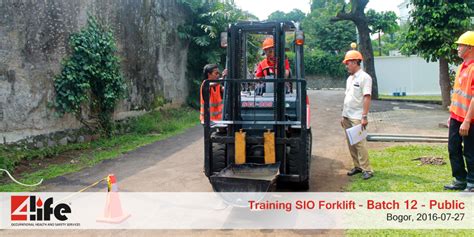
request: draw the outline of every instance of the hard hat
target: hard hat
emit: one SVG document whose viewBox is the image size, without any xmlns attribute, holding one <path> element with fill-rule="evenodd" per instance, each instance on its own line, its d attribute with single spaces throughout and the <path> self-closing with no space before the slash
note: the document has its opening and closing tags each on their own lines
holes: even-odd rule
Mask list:
<svg viewBox="0 0 474 237">
<path fill-rule="evenodd" d="M 352 50 L 348 51 L 345 55 L 345 59 L 344 57 L 343 63 L 345 64 L 348 62 L 346 61 L 353 60 L 363 60 L 362 54 L 359 51 L 355 50 Z"/>
<path fill-rule="evenodd" d="M 273 38 L 266 38 L 263 42 L 262 50 L 263 48 L 263 50 L 274 47 L 274 42 Z"/>
<path fill-rule="evenodd" d="M 474 46 L 474 31 L 468 31 L 464 33 L 463 33 L 455 43 L 460 44 L 471 46 Z"/>
<path fill-rule="evenodd" d="M 357 45 L 356 43 L 351 43 L 351 46 L 352 50 L 350 50 L 345 54 L 345 58 L 344 58 L 343 62 L 345 65 L 347 61 L 352 60 L 363 60 L 362 54 L 358 51 L 354 49 L 358 46 Z"/>
</svg>

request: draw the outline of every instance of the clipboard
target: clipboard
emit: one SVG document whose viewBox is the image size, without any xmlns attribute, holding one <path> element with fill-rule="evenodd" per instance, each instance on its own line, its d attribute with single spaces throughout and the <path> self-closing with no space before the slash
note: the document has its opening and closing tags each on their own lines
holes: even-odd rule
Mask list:
<svg viewBox="0 0 474 237">
<path fill-rule="evenodd" d="M 356 144 L 363 140 L 367 137 L 367 129 L 362 129 L 362 124 L 361 126 L 360 124 L 353 127 L 346 129 L 346 133 L 348 137 L 349 141 L 349 142 L 351 146 Z"/>
</svg>

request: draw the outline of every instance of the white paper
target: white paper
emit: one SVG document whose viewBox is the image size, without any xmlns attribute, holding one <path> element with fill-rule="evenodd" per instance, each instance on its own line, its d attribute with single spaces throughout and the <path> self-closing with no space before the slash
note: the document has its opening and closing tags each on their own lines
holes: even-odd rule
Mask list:
<svg viewBox="0 0 474 237">
<path fill-rule="evenodd" d="M 361 126 L 360 124 L 353 127 L 346 129 L 346 133 L 349 139 L 350 145 L 354 145 L 358 143 L 367 137 L 367 129 L 362 130 L 362 124 Z"/>
</svg>

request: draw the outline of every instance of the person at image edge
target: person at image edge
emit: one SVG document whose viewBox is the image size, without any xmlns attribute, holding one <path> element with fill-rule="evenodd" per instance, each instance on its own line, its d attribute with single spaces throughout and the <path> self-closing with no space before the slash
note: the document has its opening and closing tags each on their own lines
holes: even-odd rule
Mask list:
<svg viewBox="0 0 474 237">
<path fill-rule="evenodd" d="M 458 56 L 464 60 L 457 71 L 451 100 L 450 113 L 450 118 L 448 119 L 449 133 L 448 148 L 452 174 L 454 181 L 450 184 L 443 187 L 448 190 L 463 190 L 467 192 L 474 192 L 474 126 L 472 126 L 474 122 L 474 35 L 474 31 L 467 31 L 456 40 Z"/>
</svg>

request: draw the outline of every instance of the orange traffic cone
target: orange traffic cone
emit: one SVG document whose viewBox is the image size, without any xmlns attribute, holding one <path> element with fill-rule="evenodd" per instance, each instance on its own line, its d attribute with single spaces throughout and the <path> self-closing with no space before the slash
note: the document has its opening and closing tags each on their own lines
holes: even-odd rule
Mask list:
<svg viewBox="0 0 474 237">
<path fill-rule="evenodd" d="M 121 204 L 118 191 L 118 186 L 114 174 L 109 174 L 107 177 L 107 181 L 108 191 L 106 200 L 106 204 L 104 212 L 104 216 L 97 218 L 97 222 L 116 223 L 120 223 L 129 217 L 130 217 L 130 214 L 125 214 L 122 210 Z"/>
</svg>

